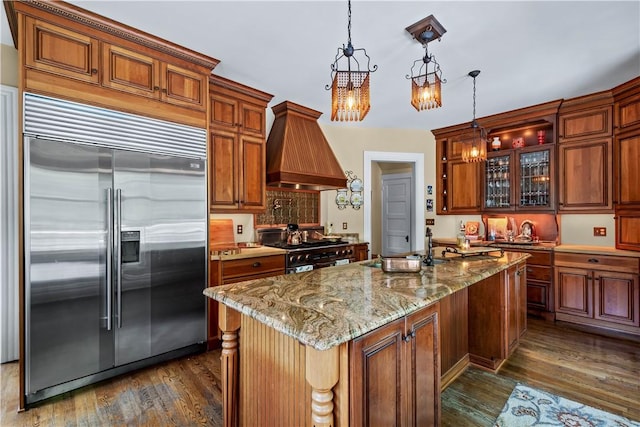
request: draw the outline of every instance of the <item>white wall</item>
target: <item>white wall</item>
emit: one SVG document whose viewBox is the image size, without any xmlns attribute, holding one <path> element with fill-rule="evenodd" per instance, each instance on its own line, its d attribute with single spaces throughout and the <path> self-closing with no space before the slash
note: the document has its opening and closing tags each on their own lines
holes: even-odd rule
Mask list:
<svg viewBox="0 0 640 427">
<path fill-rule="evenodd" d="M 615 247 L 615 228 L 614 213 L 608 214 L 566 214 L 558 215 L 558 221 L 560 229 L 561 244 L 600 246 L 609 247 Z M 593 236 L 593 227 L 606 227 L 606 237 L 597 237 Z"/>
</svg>

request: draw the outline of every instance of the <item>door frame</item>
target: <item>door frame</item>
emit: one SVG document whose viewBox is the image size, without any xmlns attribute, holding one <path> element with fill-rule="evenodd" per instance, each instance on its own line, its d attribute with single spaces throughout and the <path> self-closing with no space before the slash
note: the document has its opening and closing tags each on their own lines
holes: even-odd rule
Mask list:
<svg viewBox="0 0 640 427">
<path fill-rule="evenodd" d="M 425 226 L 425 211 L 423 207 L 424 193 L 424 153 L 392 152 L 364 151 L 364 183 L 371 183 L 372 167 L 373 163 L 381 162 L 390 163 L 396 162 L 401 163 L 413 163 L 412 176 L 414 184 L 413 202 L 413 218 L 411 230 L 413 237 L 411 251 L 419 251 L 424 250 L 424 239 L 419 238 Z M 364 191 L 363 198 L 364 221 L 363 240 L 367 242 L 371 242 L 371 206 L 372 196 L 371 189 Z"/>
</svg>

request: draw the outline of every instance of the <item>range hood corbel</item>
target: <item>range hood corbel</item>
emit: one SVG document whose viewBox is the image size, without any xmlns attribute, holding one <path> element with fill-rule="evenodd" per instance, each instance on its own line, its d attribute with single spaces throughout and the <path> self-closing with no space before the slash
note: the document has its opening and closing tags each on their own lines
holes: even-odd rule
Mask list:
<svg viewBox="0 0 640 427">
<path fill-rule="evenodd" d="M 322 113 L 289 101 L 285 101 L 272 107 L 275 117 L 266 145 L 266 162 L 267 186 L 319 190 L 328 190 L 346 187 L 347 179 L 332 149 L 317 122 Z"/>
</svg>

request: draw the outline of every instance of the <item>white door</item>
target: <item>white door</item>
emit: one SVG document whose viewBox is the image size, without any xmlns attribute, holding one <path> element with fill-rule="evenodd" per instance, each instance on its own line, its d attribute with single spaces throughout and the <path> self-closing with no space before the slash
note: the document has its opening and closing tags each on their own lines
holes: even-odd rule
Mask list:
<svg viewBox="0 0 640 427">
<path fill-rule="evenodd" d="M 411 174 L 405 173 L 382 175 L 382 255 L 386 256 L 396 254 L 410 252 L 412 247 L 411 224 L 411 206 L 412 184 Z"/>
</svg>

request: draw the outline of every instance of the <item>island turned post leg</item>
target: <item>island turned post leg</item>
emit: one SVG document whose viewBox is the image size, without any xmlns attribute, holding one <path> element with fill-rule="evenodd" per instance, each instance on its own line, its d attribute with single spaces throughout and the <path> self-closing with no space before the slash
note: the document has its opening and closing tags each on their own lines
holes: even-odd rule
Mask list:
<svg viewBox="0 0 640 427">
<path fill-rule="evenodd" d="M 240 328 L 240 313 L 230 308 L 223 304 L 219 304 L 219 326 L 222 332 L 222 342 L 221 363 L 223 406 L 224 427 L 236 427 L 238 424 L 238 392 L 239 378 L 238 337 L 238 331 Z"/>
<path fill-rule="evenodd" d="M 311 419 L 313 427 L 334 427 L 334 417 L 333 388 L 337 383 L 339 379 L 339 345 L 324 351 L 319 351 L 307 346 L 306 349 L 306 380 L 312 386 L 311 403 Z"/>
</svg>

